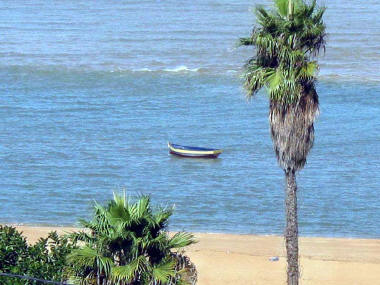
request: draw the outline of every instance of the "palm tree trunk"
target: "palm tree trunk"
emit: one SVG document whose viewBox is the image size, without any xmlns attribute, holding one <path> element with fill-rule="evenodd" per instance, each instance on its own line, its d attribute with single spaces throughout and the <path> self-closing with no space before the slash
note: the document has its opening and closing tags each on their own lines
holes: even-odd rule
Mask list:
<svg viewBox="0 0 380 285">
<path fill-rule="evenodd" d="M 296 194 L 297 190 L 296 179 L 294 170 L 285 171 L 287 185 L 286 190 L 286 226 L 285 235 L 288 267 L 287 270 L 287 285 L 298 285 L 299 274 L 298 255 L 298 231 L 297 208 L 297 198 Z"/>
</svg>

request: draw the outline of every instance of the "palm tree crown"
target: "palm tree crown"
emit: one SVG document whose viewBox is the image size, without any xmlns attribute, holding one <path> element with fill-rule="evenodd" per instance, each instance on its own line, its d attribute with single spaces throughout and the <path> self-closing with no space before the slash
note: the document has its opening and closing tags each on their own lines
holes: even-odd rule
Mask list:
<svg viewBox="0 0 380 285">
<path fill-rule="evenodd" d="M 138 201 L 133 202 L 120 195 L 114 194 L 114 200 L 108 203 L 106 208 L 96 203 L 93 220 L 80 222 L 87 230 L 75 233 L 71 235 L 72 240 L 83 242 L 83 247 L 74 251 L 69 255 L 68 260 L 71 265 L 69 272 L 71 276 L 78 280 L 80 284 L 171 284 L 176 284 L 183 280 L 178 268 L 178 255 L 173 251 L 194 243 L 194 239 L 191 234 L 183 232 L 176 233 L 171 238 L 165 230 L 169 218 L 172 214 L 172 209 L 162 209 L 156 212 L 151 209 L 149 196 L 142 196 Z"/>
<path fill-rule="evenodd" d="M 256 47 L 256 55 L 251 58 L 246 65 L 245 80 L 245 87 L 248 92 L 248 96 L 252 96 L 265 85 L 268 89 L 271 100 L 283 103 L 290 103 L 296 101 L 305 90 L 305 88 L 313 88 L 315 78 L 315 74 L 318 69 L 318 64 L 310 59 L 318 54 L 320 50 L 325 48 L 325 26 L 322 20 L 325 8 L 318 8 L 314 0 L 308 5 L 301 0 L 275 0 L 277 10 L 269 11 L 262 7 L 257 7 L 256 11 L 258 26 L 254 28 L 249 38 L 244 38 L 240 39 L 240 45 L 252 45 Z"/>
<path fill-rule="evenodd" d="M 271 134 L 277 159 L 281 167 L 286 171 L 296 171 L 303 168 L 306 162 L 306 157 L 313 145 L 314 139 L 314 128 L 313 124 L 319 110 L 318 96 L 315 87 L 316 73 L 319 65 L 313 60 L 321 49 L 325 50 L 325 26 L 322 19 L 325 8 L 318 8 L 315 0 L 308 4 L 301 0 L 276 0 L 276 9 L 268 11 L 262 7 L 257 7 L 256 11 L 258 26 L 253 29 L 250 37 L 240 39 L 240 45 L 252 45 L 257 49 L 254 56 L 250 58 L 245 66 L 244 83 L 248 96 L 251 97 L 265 86 L 268 90 L 270 101 L 270 112 L 269 117 L 271 128 Z"/>
</svg>

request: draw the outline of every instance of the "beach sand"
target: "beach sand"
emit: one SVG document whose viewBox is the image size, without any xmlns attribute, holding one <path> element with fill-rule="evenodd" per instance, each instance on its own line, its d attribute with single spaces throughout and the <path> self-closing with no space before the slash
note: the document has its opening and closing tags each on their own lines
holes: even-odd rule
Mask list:
<svg viewBox="0 0 380 285">
<path fill-rule="evenodd" d="M 286 265 L 285 250 L 283 238 L 275 236 L 265 236 L 243 235 L 195 233 L 198 243 L 189 247 L 186 253 L 196 265 L 198 272 L 198 285 L 231 284 L 235 285 L 244 284 L 270 285 L 277 284 L 286 284 Z M 301 284 L 310 285 L 365 285 L 380 284 L 380 240 L 370 239 L 317 238 L 300 238 L 300 258 Z M 76 228 L 60 228 L 17 226 L 24 234 L 30 243 L 36 242 L 38 238 L 46 236 L 50 231 L 55 230 L 59 233 L 71 232 Z M 279 257 L 279 261 L 270 261 L 270 257 Z"/>
</svg>

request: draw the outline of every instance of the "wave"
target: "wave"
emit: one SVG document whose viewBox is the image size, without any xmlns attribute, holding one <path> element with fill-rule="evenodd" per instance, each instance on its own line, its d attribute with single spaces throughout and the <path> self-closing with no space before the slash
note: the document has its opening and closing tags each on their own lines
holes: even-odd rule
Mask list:
<svg viewBox="0 0 380 285">
<path fill-rule="evenodd" d="M 182 65 L 172 68 L 167 68 L 163 69 L 164 71 L 169 72 L 197 72 L 201 69 L 199 68 L 192 68 L 194 69 L 188 68 L 188 67 L 184 65 Z"/>
<path fill-rule="evenodd" d="M 110 65 L 104 65 L 94 66 L 90 65 L 86 66 L 84 65 L 78 66 L 56 65 L 0 65 L 0 71 L 27 72 L 32 72 L 55 73 L 59 72 L 88 73 L 96 72 L 105 73 L 132 73 L 139 72 L 172 73 L 205 72 L 212 69 L 208 69 L 200 67 L 190 68 L 185 65 L 181 65 L 172 67 L 167 67 L 151 68 L 147 67 L 137 68 L 131 68 L 117 67 Z"/>
<path fill-rule="evenodd" d="M 191 72 L 196 72 L 205 71 L 205 69 L 203 68 L 188 68 L 188 67 L 184 65 L 180 65 L 172 68 L 165 68 L 157 69 L 143 68 L 133 69 L 129 71 L 138 72 L 160 72 L 177 73 L 184 72 L 182 73 Z M 128 71 L 130 70 L 126 70 L 120 69 L 117 71 Z"/>
<path fill-rule="evenodd" d="M 172 67 L 151 67 L 129 68 L 110 66 L 77 66 L 55 65 L 0 65 L 0 73 L 5 77 L 20 75 L 33 78 L 44 78 L 47 76 L 61 76 L 65 78 L 88 76 L 92 79 L 92 76 L 104 76 L 113 75 L 124 76 L 144 74 L 160 75 L 164 74 L 193 75 L 227 76 L 235 78 L 239 78 L 243 72 L 240 67 L 229 66 L 227 69 L 222 66 L 204 67 L 196 67 L 192 68 L 185 65 L 180 65 Z M 318 76 L 318 80 L 325 81 L 331 81 L 333 80 L 345 82 L 380 82 L 380 76 L 376 73 L 372 72 L 372 68 L 362 69 L 359 73 L 346 64 L 326 62 L 322 62 L 320 72 Z M 4 88 L 0 87 L 0 90 Z"/>
<path fill-rule="evenodd" d="M 138 68 L 140 69 L 135 69 L 132 71 L 139 72 L 150 72 L 154 71 L 148 68 Z"/>
<path fill-rule="evenodd" d="M 110 70 L 109 71 L 113 73 L 117 72 L 121 73 L 126 72 L 141 72 L 162 73 L 184 73 L 195 72 L 193 73 L 200 72 L 206 72 L 207 70 L 206 68 L 198 67 L 194 68 L 190 68 L 185 65 L 181 65 L 173 67 L 155 68 L 149 68 L 145 67 L 141 68 L 134 68 L 130 69 L 118 68 Z"/>
</svg>

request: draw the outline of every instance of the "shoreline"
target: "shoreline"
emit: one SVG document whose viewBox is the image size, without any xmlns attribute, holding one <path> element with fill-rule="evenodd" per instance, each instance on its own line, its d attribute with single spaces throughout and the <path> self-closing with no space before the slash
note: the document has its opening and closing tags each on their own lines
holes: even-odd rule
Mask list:
<svg viewBox="0 0 380 285">
<path fill-rule="evenodd" d="M 286 284 L 286 261 L 285 242 L 281 236 L 252 235 L 207 233 L 193 233 L 199 242 L 188 247 L 185 252 L 196 266 L 198 271 L 198 284 L 202 285 L 221 284 Z M 354 284 L 358 285 L 371 284 L 376 284 L 380 278 L 380 239 L 300 237 L 300 256 L 301 284 L 315 285 L 320 284 Z M 55 230 L 60 234 L 80 229 L 73 227 L 48 227 L 22 226 L 12 225 L 25 235 L 29 243 L 34 243 L 41 237 L 46 237 L 49 232 Z M 270 261 L 270 257 L 279 257 L 279 261 Z"/>
<path fill-rule="evenodd" d="M 40 228 L 63 229 L 80 229 L 80 227 L 76 225 L 69 224 L 65 225 L 45 224 L 21 223 L 9 223 L 0 221 L 0 225 L 4 225 L 11 226 L 18 228 Z M 185 231 L 198 234 L 219 235 L 249 236 L 274 237 L 283 237 L 283 235 L 274 233 L 275 234 L 257 233 L 223 232 L 201 231 L 196 231 L 198 230 L 192 231 L 190 230 L 188 231 L 184 229 L 178 230 L 175 229 L 168 232 L 174 232 Z M 314 239 L 312 238 L 321 239 L 333 239 L 354 240 L 380 240 L 380 236 L 359 236 L 351 235 L 353 236 L 335 235 L 313 235 L 299 235 L 299 238 Z"/>
</svg>

